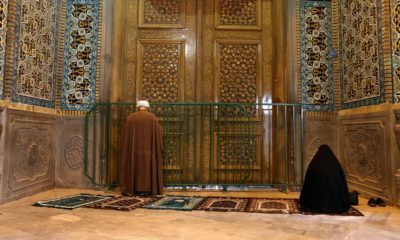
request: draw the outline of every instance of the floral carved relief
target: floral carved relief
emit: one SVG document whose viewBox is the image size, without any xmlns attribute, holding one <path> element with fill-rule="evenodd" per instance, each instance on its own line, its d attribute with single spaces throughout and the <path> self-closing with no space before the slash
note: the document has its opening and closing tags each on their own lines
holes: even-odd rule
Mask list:
<svg viewBox="0 0 400 240">
<path fill-rule="evenodd" d="M 50 167 L 51 153 L 52 144 L 50 138 L 50 132 L 46 129 L 41 129 L 34 126 L 31 128 L 22 128 L 15 130 L 15 135 L 13 143 L 13 147 L 14 157 L 12 165 L 12 174 L 16 182 L 27 181 L 34 181 L 38 177 L 47 175 Z"/>
<path fill-rule="evenodd" d="M 73 136 L 68 141 L 64 150 L 64 157 L 67 164 L 71 169 L 79 169 L 83 166 L 84 160 L 84 141 L 82 137 L 78 136 Z"/>
<path fill-rule="evenodd" d="M 374 130 L 369 130 L 359 129 L 354 131 L 349 131 L 346 140 L 346 156 L 345 154 L 346 169 L 348 173 L 355 176 L 362 181 L 369 179 L 370 180 L 378 181 L 382 179 L 382 169 L 385 158 L 383 150 L 384 146 L 381 138 L 379 134 Z"/>
</svg>

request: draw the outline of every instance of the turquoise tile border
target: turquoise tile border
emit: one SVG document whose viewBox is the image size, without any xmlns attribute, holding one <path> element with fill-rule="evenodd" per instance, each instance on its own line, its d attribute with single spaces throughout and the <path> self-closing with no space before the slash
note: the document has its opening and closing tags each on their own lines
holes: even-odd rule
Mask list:
<svg viewBox="0 0 400 240">
<path fill-rule="evenodd" d="M 63 66 L 62 91 L 61 108 L 65 110 L 88 110 L 95 103 L 96 87 L 96 71 L 98 39 L 99 4 L 98 0 L 67 0 L 67 7 L 66 25 L 65 36 L 64 55 Z M 77 17 L 78 10 L 75 9 L 82 5 L 86 5 L 86 13 L 81 13 Z M 77 24 L 87 24 L 84 28 L 80 28 Z M 82 36 L 84 42 L 77 43 Z"/>
<path fill-rule="evenodd" d="M 314 1 L 300 1 L 300 23 L 301 35 L 300 33 L 301 44 L 300 48 L 301 52 L 300 56 L 301 60 L 301 74 L 302 104 L 305 104 L 307 109 L 313 111 L 334 111 L 334 96 L 333 73 L 333 62 L 329 55 L 329 51 L 333 50 L 332 29 L 332 7 L 330 2 Z M 317 45 L 308 46 L 311 41 L 307 41 L 307 26 L 305 13 L 311 8 L 326 8 L 326 17 L 327 21 L 325 24 L 325 31 L 326 37 L 324 42 L 327 46 L 327 51 L 324 53 L 323 51 L 319 52 L 319 57 L 327 61 L 324 63 L 320 61 L 313 63 L 321 63 L 327 67 L 326 78 L 327 76 L 326 82 L 327 86 L 323 86 L 325 82 L 320 82 L 319 85 L 314 83 L 315 88 L 319 89 L 319 91 L 313 91 L 308 88 L 312 87 L 309 81 L 317 76 L 314 70 L 322 68 L 308 66 L 307 62 L 307 58 L 310 57 L 307 53 L 307 49 L 312 49 L 314 46 L 318 48 L 320 47 Z M 314 104 L 314 99 L 310 97 L 311 94 L 322 96 L 326 98 L 325 100 L 321 100 L 322 104 Z M 327 92 L 323 92 L 324 87 Z"/>
</svg>

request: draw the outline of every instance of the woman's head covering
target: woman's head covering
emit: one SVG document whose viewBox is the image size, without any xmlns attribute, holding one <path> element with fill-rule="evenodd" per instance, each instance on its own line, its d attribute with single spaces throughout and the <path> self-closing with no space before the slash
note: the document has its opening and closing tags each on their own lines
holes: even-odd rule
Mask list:
<svg viewBox="0 0 400 240">
<path fill-rule="evenodd" d="M 149 102 L 145 100 L 141 100 L 137 102 L 137 107 L 144 107 L 149 108 L 150 106 Z"/>
</svg>

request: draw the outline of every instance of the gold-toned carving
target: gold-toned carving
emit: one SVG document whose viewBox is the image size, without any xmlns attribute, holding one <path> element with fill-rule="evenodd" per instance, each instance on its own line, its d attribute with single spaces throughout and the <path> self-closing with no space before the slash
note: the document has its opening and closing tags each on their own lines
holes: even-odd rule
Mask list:
<svg viewBox="0 0 400 240">
<path fill-rule="evenodd" d="M 139 5 L 139 27 L 148 28 L 185 28 L 185 0 L 140 0 Z"/>
<path fill-rule="evenodd" d="M 215 168 L 224 169 L 237 169 L 243 168 L 260 169 L 259 163 L 260 159 L 259 152 L 260 152 L 259 135 L 251 134 L 252 135 L 247 135 L 232 133 L 224 133 L 222 134 L 216 134 L 217 141 L 215 143 L 215 153 L 217 161 L 215 163 Z"/>
<path fill-rule="evenodd" d="M 182 94 L 184 74 L 184 41 L 170 41 L 166 40 L 162 41 L 156 40 L 143 40 L 139 42 L 138 65 L 137 90 L 140 91 L 136 94 L 139 98 L 146 99 L 152 102 L 176 102 L 182 100 Z"/>
<path fill-rule="evenodd" d="M 218 29 L 244 29 L 261 30 L 261 0 L 216 0 L 215 11 L 215 27 Z"/>
<path fill-rule="evenodd" d="M 232 103 L 251 103 L 258 102 L 258 98 L 260 89 L 261 77 L 261 44 L 257 41 L 240 41 L 218 40 L 216 44 L 216 64 L 215 78 L 217 86 L 215 87 L 217 101 Z M 231 108 L 231 111 L 227 109 L 227 111 L 235 116 L 238 114 L 245 116 L 254 116 L 256 108 L 252 106 L 253 107 L 246 107 L 246 109 L 243 113 L 240 108 Z"/>
</svg>

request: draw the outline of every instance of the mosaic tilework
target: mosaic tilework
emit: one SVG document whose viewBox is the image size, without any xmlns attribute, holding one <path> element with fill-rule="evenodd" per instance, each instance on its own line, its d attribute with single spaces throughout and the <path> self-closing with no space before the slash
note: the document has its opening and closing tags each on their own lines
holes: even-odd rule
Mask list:
<svg viewBox="0 0 400 240">
<path fill-rule="evenodd" d="M 340 21 L 341 26 L 340 30 L 341 44 L 341 62 L 342 108 L 350 108 L 374 104 L 383 103 L 384 93 L 383 51 L 382 45 L 381 26 L 381 0 L 375 0 L 366 1 L 362 0 L 341 0 L 339 5 Z"/>
<path fill-rule="evenodd" d="M 18 0 L 17 5 L 16 28 L 15 33 L 14 66 L 14 73 L 12 101 L 18 102 L 46 107 L 54 107 L 56 70 L 57 38 L 58 21 L 56 16 L 58 11 L 58 6 L 59 2 L 56 0 L 42 0 L 38 1 L 24 0 Z"/>
<path fill-rule="evenodd" d="M 71 110 L 87 110 L 95 103 L 97 50 L 98 40 L 98 23 L 99 5 L 98 0 L 68 0 L 67 5 L 67 18 L 66 23 L 63 71 L 62 92 L 62 98 L 61 105 L 62 109 Z"/>
<path fill-rule="evenodd" d="M 5 59 L 6 39 L 7 24 L 8 8 L 8 0 L 0 0 L 0 99 L 4 98 L 3 97 L 4 74 L 5 73 L 4 69 L 5 67 Z"/>
<path fill-rule="evenodd" d="M 394 90 L 393 94 L 394 100 L 393 98 L 394 103 L 400 103 L 400 1 L 398 0 L 392 0 L 391 8 L 392 14 L 391 12 L 392 20 L 392 45 L 393 49 L 392 50 L 393 54 L 392 58 L 393 70 L 393 90 Z"/>
<path fill-rule="evenodd" d="M 331 2 L 310 1 L 305 2 L 300 2 L 301 30 L 301 68 L 302 90 L 302 103 L 307 105 L 307 109 L 318 111 L 333 110 L 333 67 L 331 58 L 329 56 L 329 52 L 333 49 L 332 44 L 332 31 Z"/>
</svg>

